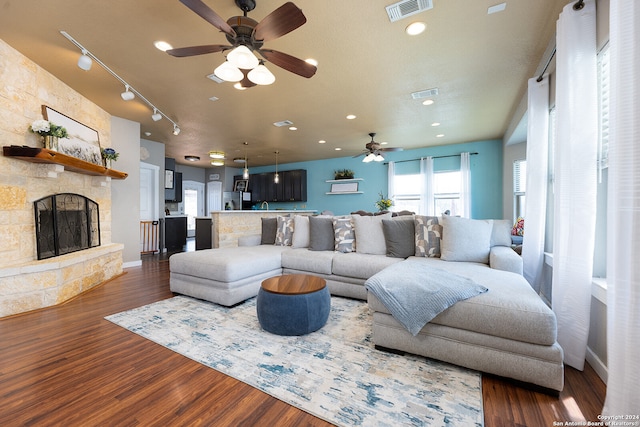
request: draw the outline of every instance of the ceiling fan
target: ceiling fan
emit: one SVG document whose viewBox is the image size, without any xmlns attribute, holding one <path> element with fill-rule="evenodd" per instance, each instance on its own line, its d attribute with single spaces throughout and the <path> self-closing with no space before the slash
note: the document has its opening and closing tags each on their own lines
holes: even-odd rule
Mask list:
<svg viewBox="0 0 640 427">
<path fill-rule="evenodd" d="M 372 132 L 368 134 L 371 138 L 371 141 L 367 143 L 363 152 L 353 157 L 356 158 L 361 156 L 365 156 L 362 161 L 366 163 L 373 161 L 379 162 L 384 161 L 383 152 L 402 151 L 404 148 L 396 147 L 382 147 L 380 143 L 373 140 L 376 134 Z"/>
<path fill-rule="evenodd" d="M 241 82 L 242 86 L 248 87 L 257 84 L 271 84 L 276 79 L 264 66 L 263 61 L 258 59 L 252 52 L 256 52 L 267 61 L 288 71 L 306 78 L 312 77 L 317 70 L 316 66 L 282 52 L 263 48 L 263 44 L 287 34 L 306 23 L 306 18 L 300 9 L 292 2 L 288 2 L 276 9 L 259 22 L 248 17 L 247 13 L 255 8 L 256 4 L 255 0 L 235 0 L 235 4 L 243 11 L 243 16 L 233 16 L 226 21 L 200 0 L 179 0 L 187 7 L 225 34 L 229 45 L 213 44 L 170 49 L 167 53 L 176 57 L 186 57 L 230 50 L 226 61 L 213 72 L 223 80 Z"/>
</svg>

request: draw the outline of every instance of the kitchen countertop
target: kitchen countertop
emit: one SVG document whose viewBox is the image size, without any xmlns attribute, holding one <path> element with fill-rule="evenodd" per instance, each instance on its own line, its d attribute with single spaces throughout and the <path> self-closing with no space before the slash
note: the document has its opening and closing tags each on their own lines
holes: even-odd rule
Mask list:
<svg viewBox="0 0 640 427">
<path fill-rule="evenodd" d="M 246 213 L 253 213 L 251 214 L 260 213 L 297 213 L 295 212 L 302 213 L 314 213 L 318 211 L 314 210 L 305 210 L 301 209 L 295 210 L 286 210 L 272 209 L 270 210 L 230 210 L 212 211 L 211 214 L 226 214 L 233 213 L 231 214 Z"/>
</svg>

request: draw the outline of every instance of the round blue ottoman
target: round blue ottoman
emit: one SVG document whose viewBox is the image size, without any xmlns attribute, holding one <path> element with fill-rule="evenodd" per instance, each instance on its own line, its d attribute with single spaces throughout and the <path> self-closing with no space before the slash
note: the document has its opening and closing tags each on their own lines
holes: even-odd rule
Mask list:
<svg viewBox="0 0 640 427">
<path fill-rule="evenodd" d="M 279 276 L 265 280 L 259 290 L 257 298 L 257 316 L 260 324 L 263 329 L 274 334 L 288 336 L 304 335 L 316 331 L 326 324 L 330 310 L 330 293 L 323 278 L 299 274 Z"/>
</svg>

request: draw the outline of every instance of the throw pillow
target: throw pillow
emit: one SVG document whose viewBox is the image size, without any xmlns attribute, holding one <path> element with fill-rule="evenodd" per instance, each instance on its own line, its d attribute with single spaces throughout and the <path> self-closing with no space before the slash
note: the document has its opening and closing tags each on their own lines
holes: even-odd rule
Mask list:
<svg viewBox="0 0 640 427">
<path fill-rule="evenodd" d="M 351 217 L 346 217 L 342 218 L 334 217 L 332 221 L 334 232 L 334 250 L 345 253 L 354 252 L 355 250 L 355 235 Z"/>
<path fill-rule="evenodd" d="M 291 217 L 277 216 L 277 228 L 276 232 L 275 245 L 282 246 L 290 246 L 292 243 L 292 239 L 294 232 L 294 225 L 293 218 Z"/>
<path fill-rule="evenodd" d="M 441 259 L 448 261 L 460 261 L 485 263 L 489 263 L 489 257 L 492 226 L 490 222 L 485 220 L 474 220 L 465 218 L 448 216 L 444 215 L 441 219 L 443 228 L 443 233 L 441 251 Z"/>
<path fill-rule="evenodd" d="M 512 243 L 511 238 L 511 224 L 510 220 L 493 220 L 491 239 L 490 246 L 506 246 L 510 247 Z"/>
<path fill-rule="evenodd" d="M 391 213 L 374 216 L 353 216 L 352 218 L 355 229 L 355 238 L 357 242 L 357 252 L 367 254 L 376 254 L 385 255 L 387 251 L 384 234 L 382 226 L 382 220 L 387 219 L 391 219 Z"/>
<path fill-rule="evenodd" d="M 294 233 L 292 239 L 292 247 L 308 247 L 309 245 L 310 232 L 309 227 L 309 216 L 297 215 L 294 218 Z"/>
<path fill-rule="evenodd" d="M 277 218 L 261 218 L 262 222 L 261 235 L 261 244 L 266 245 L 271 245 L 275 244 L 276 231 L 277 225 Z"/>
<path fill-rule="evenodd" d="M 512 228 L 511 233 L 512 235 L 517 236 L 523 236 L 524 234 L 524 218 L 522 217 L 518 217 L 515 223 Z"/>
<path fill-rule="evenodd" d="M 414 238 L 415 234 L 415 230 L 414 221 L 402 220 L 383 220 L 382 223 L 387 251 L 387 257 L 406 258 L 415 254 L 415 242 Z"/>
<path fill-rule="evenodd" d="M 441 253 L 442 226 L 439 222 L 437 216 L 426 216 L 416 215 L 414 219 L 415 233 L 415 256 L 428 257 L 440 257 Z"/>
<path fill-rule="evenodd" d="M 309 250 L 316 251 L 321 251 L 325 250 L 334 251 L 334 232 L 333 228 L 332 217 L 326 216 L 315 216 L 309 218 L 309 227 L 310 233 Z"/>
</svg>

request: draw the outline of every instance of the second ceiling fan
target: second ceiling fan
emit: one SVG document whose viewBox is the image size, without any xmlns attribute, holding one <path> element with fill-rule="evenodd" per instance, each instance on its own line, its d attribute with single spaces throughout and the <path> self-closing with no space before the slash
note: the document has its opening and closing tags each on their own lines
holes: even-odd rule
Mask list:
<svg viewBox="0 0 640 427">
<path fill-rule="evenodd" d="M 366 163 L 368 162 L 375 161 L 377 162 L 384 161 L 383 152 L 402 151 L 404 148 L 396 147 L 381 147 L 383 145 L 373 140 L 376 134 L 377 133 L 368 133 L 371 138 L 371 141 L 367 143 L 363 152 L 352 157 L 356 158 L 361 156 L 365 156 L 362 161 Z"/>
<path fill-rule="evenodd" d="M 266 16 L 262 21 L 258 22 L 248 17 L 247 13 L 255 8 L 256 4 L 254 0 L 235 0 L 236 5 L 243 11 L 243 16 L 233 16 L 226 21 L 200 0 L 179 0 L 185 5 L 216 28 L 225 33 L 228 45 L 217 44 L 193 46 L 167 50 L 168 54 L 177 57 L 186 57 L 230 50 L 226 61 L 213 72 L 223 80 L 239 82 L 245 87 L 257 84 L 271 84 L 276 79 L 264 66 L 263 61 L 258 59 L 253 52 L 257 52 L 261 57 L 275 65 L 295 74 L 308 78 L 312 77 L 316 72 L 316 66 L 305 61 L 282 52 L 263 48 L 264 43 L 287 34 L 306 23 L 306 18 L 300 9 L 291 2 L 287 2 Z"/>
</svg>

